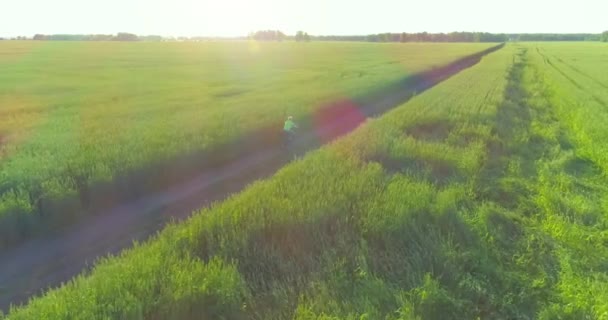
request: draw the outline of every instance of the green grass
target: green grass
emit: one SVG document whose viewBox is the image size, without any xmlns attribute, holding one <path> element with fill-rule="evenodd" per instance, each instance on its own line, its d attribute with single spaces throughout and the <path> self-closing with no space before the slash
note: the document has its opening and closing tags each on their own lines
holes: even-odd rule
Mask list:
<svg viewBox="0 0 608 320">
<path fill-rule="evenodd" d="M 240 42 L 181 43 L 121 43 L 1 42 L 0 47 L 0 205 L 0 225 L 7 212 L 28 214 L 37 210 L 41 199 L 58 199 L 78 195 L 80 191 L 98 182 L 109 181 L 143 167 L 202 150 L 209 150 L 259 128 L 272 125 L 279 130 L 286 114 L 291 114 L 300 119 L 329 102 L 338 99 L 358 97 L 414 73 L 445 65 L 457 59 L 488 48 L 492 44 L 378 44 L 356 43 L 275 43 Z M 10 229 L 17 228 L 8 222 Z"/>
<path fill-rule="evenodd" d="M 253 184 L 243 192 L 198 213 L 184 223 L 169 226 L 153 240 L 98 263 L 94 270 L 8 314 L 8 319 L 478 319 L 608 319 L 608 191 L 602 154 L 589 151 L 595 146 L 602 147 L 606 136 L 598 122 L 606 111 L 589 96 L 590 86 L 577 86 L 567 78 L 580 79 L 571 72 L 559 73 L 546 59 L 551 44 L 510 45 L 486 57 L 481 62 L 416 97 L 378 119 L 371 120 L 351 134 L 291 164 L 270 179 Z M 567 51 L 574 44 L 562 44 L 564 51 L 556 50 L 554 56 Z M 580 61 L 598 52 L 578 53 Z M 573 107 L 569 101 L 585 101 Z"/>
<path fill-rule="evenodd" d="M 608 319 L 608 223 L 606 216 L 608 209 L 608 188 L 606 183 L 608 152 L 606 119 L 608 121 L 608 93 L 606 89 L 608 65 L 607 45 L 538 45 L 529 45 L 530 63 L 542 85 L 536 85 L 545 95 L 544 100 L 535 104 L 544 107 L 548 116 L 546 122 L 537 124 L 539 134 L 552 140 L 554 147 L 543 166 L 539 179 L 539 207 L 548 214 L 541 228 L 554 238 L 560 251 L 560 277 L 565 280 L 559 286 L 558 295 L 563 300 L 571 301 L 571 304 L 553 304 L 546 318 L 553 318 L 560 312 L 568 314 L 573 318 L 586 318 Z"/>
</svg>

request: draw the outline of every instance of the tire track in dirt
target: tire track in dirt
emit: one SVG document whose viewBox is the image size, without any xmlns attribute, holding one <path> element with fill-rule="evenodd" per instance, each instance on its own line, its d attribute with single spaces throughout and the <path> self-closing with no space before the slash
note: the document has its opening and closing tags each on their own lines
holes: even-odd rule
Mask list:
<svg viewBox="0 0 608 320">
<path fill-rule="evenodd" d="M 537 48 L 537 51 L 542 57 L 545 62 L 569 81 L 572 85 L 588 94 L 591 97 L 598 103 L 604 107 L 608 108 L 608 103 L 598 96 L 591 92 L 580 84 L 574 79 L 565 72 L 559 68 L 553 63 L 549 57 L 544 54 Z"/>
<path fill-rule="evenodd" d="M 570 64 L 566 62 L 562 59 L 556 56 L 553 56 L 556 60 L 565 65 L 577 73 L 587 78 L 596 84 L 604 88 L 604 89 L 608 89 L 608 85 L 606 85 L 595 78 L 582 71 L 571 64 Z"/>
</svg>

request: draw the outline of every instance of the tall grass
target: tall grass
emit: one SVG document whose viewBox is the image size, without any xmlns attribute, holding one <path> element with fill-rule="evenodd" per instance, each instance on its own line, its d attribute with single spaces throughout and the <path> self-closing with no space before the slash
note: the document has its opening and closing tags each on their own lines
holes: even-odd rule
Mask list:
<svg viewBox="0 0 608 320">
<path fill-rule="evenodd" d="M 210 263 L 219 263 L 227 278 L 235 270 L 240 286 L 222 291 L 240 300 L 237 306 L 214 316 L 228 318 L 238 317 L 263 319 L 301 317 L 326 313 L 341 316 L 367 314 L 371 317 L 390 314 L 399 310 L 427 315 L 453 308 L 452 317 L 482 312 L 456 290 L 461 281 L 469 281 L 468 294 L 485 295 L 479 279 L 465 280 L 459 270 L 482 267 L 479 261 L 489 260 L 481 239 L 466 221 L 468 203 L 473 200 L 474 177 L 483 169 L 472 167 L 485 159 L 484 140 L 489 139 L 496 106 L 500 103 L 512 54 L 510 48 L 486 58 L 477 66 L 460 74 L 378 120 L 372 120 L 352 135 L 286 167 L 270 180 L 254 184 L 243 193 L 200 213 L 186 223 L 170 227 L 151 243 L 129 250 L 120 257 L 102 261 L 90 276 L 82 277 L 43 298 L 32 301 L 28 308 L 12 310 L 10 318 L 31 317 L 67 318 L 155 318 L 168 303 L 177 299 L 173 291 L 156 289 L 173 286 L 171 274 L 179 271 L 165 272 L 173 264 L 190 266 L 195 260 L 203 268 Z M 208 310 L 207 303 L 187 294 L 179 312 L 191 313 L 190 318 L 198 317 L 196 305 Z M 434 139 L 407 132 L 422 125 L 451 128 L 449 132 L 439 132 Z M 202 280 L 194 280 L 179 287 L 188 292 Z M 224 301 L 223 294 L 213 293 L 213 301 Z M 498 274 L 488 268 L 490 279 L 498 279 Z M 466 139 L 454 139 L 460 132 L 468 134 Z M 59 301 L 65 300 L 74 301 L 74 306 Z M 443 309 L 438 309 L 434 299 L 440 302 Z M 108 283 L 117 285 L 111 289 L 105 288 Z M 80 299 L 89 299 L 88 304 L 80 303 Z"/>
<path fill-rule="evenodd" d="M 164 318 L 271 319 L 601 319 L 606 318 L 606 266 L 605 182 L 602 169 L 577 156 L 583 147 L 569 121 L 561 121 L 565 110 L 554 104 L 560 93 L 551 89 L 560 78 L 547 71 L 533 48 L 510 45 L 380 118 L 371 120 L 353 133 L 284 168 L 271 179 L 255 183 L 244 192 L 199 213 L 184 223 L 170 226 L 150 242 L 100 262 L 93 271 L 9 313 L 8 319 L 79 319 L 83 318 L 148 319 Z"/>
<path fill-rule="evenodd" d="M 60 203 L 67 198 L 82 202 L 85 208 L 97 183 L 114 180 L 139 168 L 202 151 L 208 151 L 262 127 L 273 126 L 280 132 L 282 119 L 289 114 L 301 119 L 333 100 L 357 97 L 417 72 L 437 67 L 492 46 L 488 44 L 436 44 L 379 45 L 359 43 L 268 43 L 246 42 L 203 43 L 65 43 L 5 42 L 0 45 L 0 222 L 12 234 L 26 233 L 31 220 L 54 211 L 54 207 L 78 210 L 78 203 Z"/>
<path fill-rule="evenodd" d="M 552 140 L 554 146 L 549 157 L 540 167 L 538 207 L 545 213 L 542 227 L 554 240 L 559 254 L 560 266 L 560 283 L 557 291 L 558 301 L 551 306 L 543 316 L 547 319 L 555 318 L 556 314 L 566 314 L 572 318 L 608 318 L 608 278 L 607 273 L 608 261 L 606 205 L 607 196 L 606 177 L 607 170 L 605 153 L 607 129 L 603 121 L 606 117 L 607 98 L 605 85 L 607 65 L 601 57 L 606 46 L 576 48 L 568 45 L 529 46 L 530 60 L 536 75 L 537 89 L 544 93 L 544 100 L 534 99 L 534 103 L 548 113 L 545 123 L 536 125 L 542 136 Z"/>
</svg>

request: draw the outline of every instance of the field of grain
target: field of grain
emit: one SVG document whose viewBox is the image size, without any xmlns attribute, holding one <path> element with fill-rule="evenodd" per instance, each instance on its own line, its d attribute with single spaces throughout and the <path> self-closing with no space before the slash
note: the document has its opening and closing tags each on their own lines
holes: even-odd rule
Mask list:
<svg viewBox="0 0 608 320">
<path fill-rule="evenodd" d="M 608 315 L 608 187 L 606 159 L 607 117 L 604 69 L 608 70 L 604 44 L 510 44 L 476 64 L 377 119 L 371 119 L 354 132 L 286 166 L 270 179 L 258 182 L 228 200 L 197 213 L 186 222 L 170 226 L 152 240 L 99 262 L 92 272 L 9 312 L 7 319 L 302 319 L 606 319 Z"/>
<path fill-rule="evenodd" d="M 113 181 L 137 169 L 197 152 L 207 151 L 264 127 L 274 127 L 280 132 L 284 117 L 289 114 L 299 119 L 308 117 L 317 109 L 332 101 L 360 97 L 415 73 L 445 65 L 455 60 L 490 47 L 492 44 L 390 44 L 344 43 L 263 43 L 253 42 L 163 43 L 9 42 L 1 42 L 0 47 L 0 205 L 0 229 L 6 242 L 18 241 L 39 228 L 37 220 L 40 216 L 60 215 L 52 220 L 59 225 L 78 219 L 96 192 L 94 186 L 101 182 Z M 75 198 L 75 205 L 55 202 Z M 125 189 L 138 189 L 130 184 Z"/>
</svg>

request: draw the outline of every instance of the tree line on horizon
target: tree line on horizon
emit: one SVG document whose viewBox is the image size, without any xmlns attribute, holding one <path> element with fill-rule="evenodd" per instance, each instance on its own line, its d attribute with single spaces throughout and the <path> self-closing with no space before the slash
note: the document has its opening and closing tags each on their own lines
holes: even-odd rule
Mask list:
<svg viewBox="0 0 608 320">
<path fill-rule="evenodd" d="M 385 33 L 366 35 L 338 36 L 333 35 L 325 36 L 311 36 L 307 33 L 302 31 L 298 31 L 295 36 L 289 36 L 278 30 L 264 30 L 249 34 L 248 39 L 260 41 L 282 41 L 286 40 L 305 41 L 346 41 L 369 42 L 495 42 L 518 41 L 608 41 L 608 31 L 601 34 L 590 34 L 586 33 L 570 34 L 549 34 L 541 33 L 519 34 L 498 34 L 482 32 L 462 32 L 440 33 L 429 33 L 425 32 L 415 33 Z"/>
<path fill-rule="evenodd" d="M 463 32 L 441 33 L 429 33 L 425 32 L 417 33 L 384 33 L 368 35 L 342 36 L 316 36 L 311 39 L 321 41 L 356 41 L 379 42 L 495 42 L 518 41 L 608 41 L 608 30 L 602 34 L 526 34 L 497 34 L 481 32 Z"/>
<path fill-rule="evenodd" d="M 163 38 L 160 36 L 140 36 L 130 33 L 122 32 L 115 35 L 109 34 L 55 34 L 51 35 L 37 34 L 31 40 L 50 41 L 161 41 Z"/>
<path fill-rule="evenodd" d="M 368 42 L 495 42 L 518 41 L 599 41 L 608 42 L 608 31 L 598 34 L 585 33 L 569 34 L 553 34 L 541 33 L 519 34 L 499 34 L 480 32 L 429 33 L 425 32 L 413 33 L 384 33 L 365 35 L 342 35 L 312 36 L 303 31 L 299 31 L 293 36 L 289 36 L 279 30 L 262 30 L 251 33 L 245 37 L 226 38 L 218 37 L 164 37 L 157 35 L 140 36 L 130 33 L 122 32 L 115 35 L 109 34 L 55 34 L 51 35 L 37 34 L 30 38 L 24 36 L 14 37 L 9 40 L 70 41 L 189 41 L 232 40 L 279 41 L 291 40 L 300 42 L 317 41 L 345 41 Z M 0 40 L 8 40 L 1 38 Z"/>
</svg>

